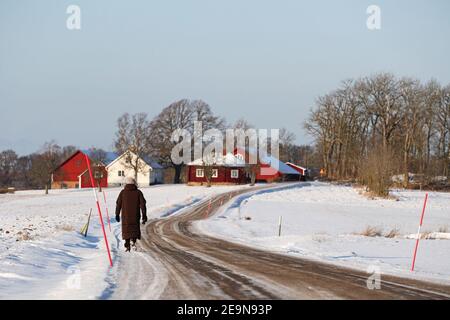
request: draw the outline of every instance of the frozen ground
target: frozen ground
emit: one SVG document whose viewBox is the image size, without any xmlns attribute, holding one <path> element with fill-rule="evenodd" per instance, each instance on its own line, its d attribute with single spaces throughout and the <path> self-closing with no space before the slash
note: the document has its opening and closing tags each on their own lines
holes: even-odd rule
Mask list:
<svg viewBox="0 0 450 320">
<path fill-rule="evenodd" d="M 442 282 L 450 282 L 450 240 L 421 240 L 416 265 L 416 273 L 409 272 L 415 240 L 410 235 L 416 233 L 425 195 L 425 192 L 394 190 L 391 194 L 399 200 L 371 200 L 360 194 L 359 190 L 349 187 L 313 182 L 299 184 L 276 191 L 260 191 L 252 195 L 245 195 L 231 201 L 211 219 L 198 222 L 196 226 L 203 232 L 226 239 L 279 252 L 366 270 L 370 267 L 376 266 L 384 273 Z M 450 193 L 430 193 L 422 232 L 439 232 L 440 238 L 448 238 L 450 230 Z M 371 237 L 362 235 L 367 227 L 373 227 L 381 232 L 383 236 Z M 281 238 L 277 236 L 279 216 L 283 217 Z M 384 237 L 392 230 L 396 230 L 394 239 Z"/>
<path fill-rule="evenodd" d="M 111 297 L 116 285 L 117 266 L 123 257 L 123 252 L 118 225 L 113 218 L 112 232 L 106 231 L 111 245 L 115 267 L 110 270 L 93 195 L 91 190 L 52 190 L 49 195 L 44 195 L 42 191 L 26 191 L 13 194 L 0 195 L 0 299 L 15 299 L 19 298 L 38 299 L 91 299 Z M 164 185 L 142 189 L 148 202 L 149 219 L 170 215 L 211 195 L 242 187 L 187 187 L 183 185 Z M 114 215 L 115 201 L 120 189 L 106 189 L 109 211 L 112 219 Z M 80 235 L 79 231 L 86 222 L 90 207 L 93 209 L 89 233 L 87 239 Z M 103 216 L 106 216 L 102 197 Z"/>
</svg>

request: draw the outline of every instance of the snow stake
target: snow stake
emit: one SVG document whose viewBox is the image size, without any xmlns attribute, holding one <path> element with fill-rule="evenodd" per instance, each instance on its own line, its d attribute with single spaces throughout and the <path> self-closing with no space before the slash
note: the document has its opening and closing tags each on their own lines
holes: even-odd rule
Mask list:
<svg viewBox="0 0 450 320">
<path fill-rule="evenodd" d="M 204 218 L 208 218 L 207 217 L 209 214 L 211 210 L 212 199 L 210 199 L 208 205 L 207 209 L 206 209 Z"/>
<path fill-rule="evenodd" d="M 421 226 L 422 228 L 425 213 L 428 197 L 428 193 L 426 193 L 424 203 L 422 212 L 420 222 L 418 229 L 416 242 L 414 252 L 411 270 L 413 272 L 415 267 L 415 263 L 418 249 L 420 238 Z"/>
<path fill-rule="evenodd" d="M 281 237 L 282 221 L 282 216 L 280 216 L 279 219 L 278 232 L 278 236 Z"/>
<path fill-rule="evenodd" d="M 106 208 L 107 220 L 109 228 L 110 233 L 111 231 L 111 226 L 110 221 L 109 212 L 106 199 L 106 195 L 104 190 L 102 190 L 104 200 L 105 208 Z"/>
<path fill-rule="evenodd" d="M 89 226 L 92 210 L 92 208 L 90 208 L 90 211 L 88 216 L 88 220 L 87 222 L 83 227 L 80 232 L 84 237 L 87 237 L 87 234 Z"/>
<path fill-rule="evenodd" d="M 85 159 L 87 163 L 89 173 L 90 181 L 91 179 L 91 184 L 95 199 L 98 212 L 103 233 L 106 247 L 111 268 L 113 265 L 110 250 L 107 237 L 106 234 L 100 206 L 95 186 L 93 177 L 90 163 L 89 159 L 87 155 L 85 155 Z"/>
</svg>

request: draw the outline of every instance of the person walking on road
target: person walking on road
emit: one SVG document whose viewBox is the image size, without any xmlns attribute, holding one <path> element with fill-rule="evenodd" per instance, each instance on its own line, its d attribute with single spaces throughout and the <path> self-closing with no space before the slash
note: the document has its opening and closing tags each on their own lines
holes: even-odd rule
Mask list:
<svg viewBox="0 0 450 320">
<path fill-rule="evenodd" d="M 135 179 L 131 177 L 127 177 L 125 180 L 125 186 L 118 196 L 116 203 L 116 221 L 118 222 L 122 221 L 122 237 L 125 242 L 126 253 L 130 251 L 132 246 L 134 250 L 137 250 L 136 245 L 136 240 L 141 238 L 140 224 L 141 212 L 142 210 L 142 224 L 147 223 L 147 216 L 146 201 L 141 191 L 137 188 Z"/>
</svg>

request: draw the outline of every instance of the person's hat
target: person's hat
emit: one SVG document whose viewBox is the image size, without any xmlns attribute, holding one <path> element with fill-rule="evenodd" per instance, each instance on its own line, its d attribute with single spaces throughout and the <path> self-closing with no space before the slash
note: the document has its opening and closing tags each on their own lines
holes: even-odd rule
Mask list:
<svg viewBox="0 0 450 320">
<path fill-rule="evenodd" d="M 132 177 L 126 177 L 124 180 L 125 184 L 134 184 L 135 186 L 136 182 L 135 179 Z"/>
</svg>

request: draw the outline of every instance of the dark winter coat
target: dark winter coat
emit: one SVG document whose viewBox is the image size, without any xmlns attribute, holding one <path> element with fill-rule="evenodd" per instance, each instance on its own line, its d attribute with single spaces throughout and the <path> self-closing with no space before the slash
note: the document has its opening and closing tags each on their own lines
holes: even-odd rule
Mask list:
<svg viewBox="0 0 450 320">
<path fill-rule="evenodd" d="M 134 184 L 126 185 L 119 195 L 116 204 L 116 217 L 120 216 L 121 212 L 122 230 L 122 237 L 124 240 L 129 239 L 140 239 L 141 235 L 140 228 L 140 220 L 141 216 L 140 211 L 142 211 L 142 217 L 144 222 L 147 221 L 146 208 L 146 201 L 142 193 Z"/>
</svg>

